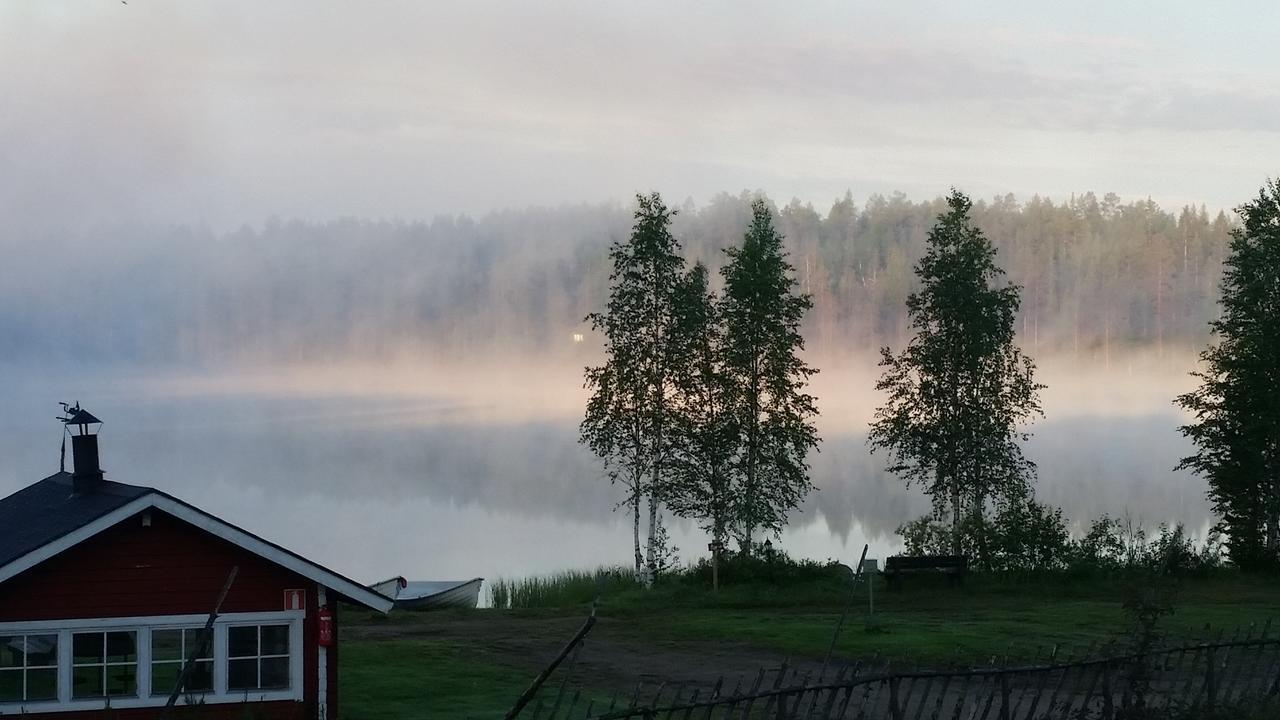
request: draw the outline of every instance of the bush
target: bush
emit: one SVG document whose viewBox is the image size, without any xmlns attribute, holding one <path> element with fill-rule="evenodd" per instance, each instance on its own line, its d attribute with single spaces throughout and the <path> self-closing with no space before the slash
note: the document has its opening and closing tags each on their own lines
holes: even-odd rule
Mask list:
<svg viewBox="0 0 1280 720">
<path fill-rule="evenodd" d="M 1202 543 L 1187 533 L 1182 525 L 1159 525 L 1155 536 L 1149 538 L 1145 530 L 1136 526 L 1130 519 L 1120 520 L 1104 516 L 1094 521 L 1086 535 L 1073 545 L 1069 564 L 1072 569 L 1083 571 L 1126 571 L 1141 570 L 1173 574 L 1204 571 L 1223 567 L 1226 563 L 1225 550 L 1221 535 L 1216 529 L 1211 531 Z"/>
<path fill-rule="evenodd" d="M 817 561 L 808 559 L 794 560 L 784 551 L 757 542 L 752 554 L 726 552 L 721 555 L 719 566 L 720 585 L 749 584 L 794 584 L 848 577 L 848 568 L 835 560 Z M 697 562 L 680 572 L 670 575 L 673 580 L 710 586 L 712 581 L 712 567 L 710 558 L 700 558 Z"/>
<path fill-rule="evenodd" d="M 969 556 L 977 567 L 987 570 L 1004 571 L 1020 571 L 1060 569 L 1066 566 L 1072 543 L 1066 523 L 1060 511 L 1028 499 L 999 507 L 994 521 L 972 516 L 962 521 L 959 531 L 958 545 L 961 554 Z M 897 532 L 903 537 L 907 554 L 952 554 L 956 547 L 955 534 L 950 526 L 930 516 L 902 525 Z"/>
<path fill-rule="evenodd" d="M 1188 534 L 1181 525 L 1160 525 L 1152 537 L 1130 520 L 1121 520 L 1104 516 L 1094 521 L 1082 537 L 1073 539 L 1061 511 L 1029 499 L 999 507 L 993 520 L 971 517 L 961 523 L 958 544 L 961 553 L 970 557 L 977 568 L 1001 572 L 1053 571 L 1064 570 L 1086 574 L 1147 570 L 1174 573 L 1198 572 L 1223 567 L 1226 563 L 1224 542 L 1220 533 L 1213 529 L 1202 543 Z M 908 555 L 952 554 L 957 544 L 951 526 L 930 515 L 900 526 L 897 531 L 903 540 Z"/>
</svg>

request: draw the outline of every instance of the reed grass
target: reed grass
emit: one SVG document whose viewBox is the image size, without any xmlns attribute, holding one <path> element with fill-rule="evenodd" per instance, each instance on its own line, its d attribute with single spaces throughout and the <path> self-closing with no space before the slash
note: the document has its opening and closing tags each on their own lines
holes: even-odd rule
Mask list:
<svg viewBox="0 0 1280 720">
<path fill-rule="evenodd" d="M 586 570 L 565 571 L 545 576 L 518 578 L 499 578 L 488 585 L 488 600 L 491 608 L 501 609 L 563 608 L 590 603 L 597 595 L 612 595 L 617 592 L 635 588 L 636 584 L 631 569 L 619 566 Z"/>
</svg>

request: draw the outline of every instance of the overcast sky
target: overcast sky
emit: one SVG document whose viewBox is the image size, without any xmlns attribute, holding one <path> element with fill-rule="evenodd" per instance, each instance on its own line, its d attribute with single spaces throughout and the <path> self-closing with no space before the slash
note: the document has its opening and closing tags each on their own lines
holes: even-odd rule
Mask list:
<svg viewBox="0 0 1280 720">
<path fill-rule="evenodd" d="M 923 199 L 957 185 L 978 196 L 1115 191 L 1128 200 L 1150 196 L 1168 207 L 1190 202 L 1229 208 L 1254 195 L 1266 177 L 1280 172 L 1280 2 L 1068 2 L 695 2 L 467 3 L 220 0 L 0 0 L 0 212 L 8 222 L 77 223 L 140 219 L 230 225 L 276 216 L 321 219 L 347 215 L 412 219 L 517 206 L 622 200 L 638 190 L 659 189 L 671 199 L 704 201 L 720 190 L 762 189 L 782 202 L 794 196 L 825 207 L 848 188 L 856 198 L 899 190 Z"/>
</svg>

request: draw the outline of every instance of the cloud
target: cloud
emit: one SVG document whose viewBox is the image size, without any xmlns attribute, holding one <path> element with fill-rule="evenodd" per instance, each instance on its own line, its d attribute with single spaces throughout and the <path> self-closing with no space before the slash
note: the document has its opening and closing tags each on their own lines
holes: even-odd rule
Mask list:
<svg viewBox="0 0 1280 720">
<path fill-rule="evenodd" d="M 559 3 L 537 7 L 492 2 L 453 7 L 399 1 L 320 9 L 300 2 L 157 3 L 140 0 L 129 5 L 87 8 L 77 3 L 14 4 L 0 9 L 0 63 L 22 70 L 0 75 L 0 156 L 13 171 L 0 178 L 0 212 L 38 222 L 138 218 L 235 224 L 271 215 L 321 217 L 345 214 L 416 217 L 507 206 L 627 197 L 636 187 L 661 187 L 680 197 L 755 186 L 823 201 L 845 190 L 927 193 L 965 179 L 1002 191 L 1051 193 L 1095 187 L 1233 205 L 1236 185 L 1219 180 L 1239 173 L 1248 188 L 1267 172 L 1256 158 L 1280 152 L 1280 132 L 1271 122 L 1280 106 L 1275 70 L 1206 67 L 1196 47 L 1137 26 L 1045 28 L 1018 18 L 1014 24 L 958 19 L 935 5 L 889 13 L 866 3 L 789 8 L 721 3 L 700 5 Z M 1142 171 L 1195 144 L 1171 178 Z M 1253 152 L 1207 146 L 1228 133 L 1248 133 Z M 1117 145 L 1129 148 L 1123 167 L 1112 159 Z"/>
</svg>

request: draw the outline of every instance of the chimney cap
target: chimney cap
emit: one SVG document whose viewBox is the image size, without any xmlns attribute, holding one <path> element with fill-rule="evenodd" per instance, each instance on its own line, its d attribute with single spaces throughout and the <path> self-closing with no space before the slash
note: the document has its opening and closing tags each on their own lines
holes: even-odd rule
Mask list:
<svg viewBox="0 0 1280 720">
<path fill-rule="evenodd" d="M 60 418 L 66 425 L 76 425 L 99 424 L 103 422 L 86 410 L 82 409 L 78 406 L 72 407 L 68 407 L 66 417 Z"/>
</svg>

